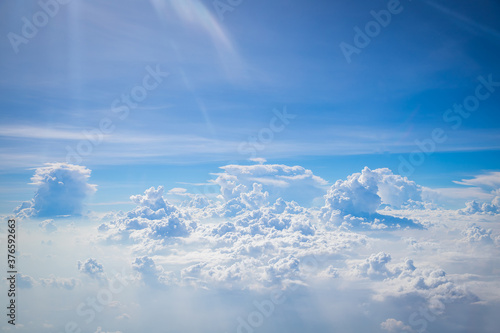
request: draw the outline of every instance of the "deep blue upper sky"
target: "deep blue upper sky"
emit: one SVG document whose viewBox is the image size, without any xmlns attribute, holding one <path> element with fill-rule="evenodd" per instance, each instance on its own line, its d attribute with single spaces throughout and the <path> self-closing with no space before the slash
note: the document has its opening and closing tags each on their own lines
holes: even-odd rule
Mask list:
<svg viewBox="0 0 500 333">
<path fill-rule="evenodd" d="M 238 148 L 269 128 L 276 108 L 297 116 L 262 147 L 257 155 L 270 161 L 305 165 L 334 180 L 361 169 L 358 165 L 385 166 L 397 171 L 400 156 L 407 158 L 417 147 L 413 141 L 429 139 L 434 128 L 442 128 L 448 136 L 411 176 L 429 185 L 443 186 L 443 176 L 449 181 L 488 170 L 498 170 L 500 88 L 479 104 L 479 108 L 454 129 L 442 119 L 445 111 L 475 92 L 479 75 L 500 83 L 500 41 L 499 2 L 487 1 L 401 1 L 390 21 L 348 63 L 339 45 L 344 42 L 354 46 L 355 26 L 365 30 L 365 25 L 374 19 L 369 11 L 387 10 L 389 1 L 244 1 L 220 18 L 211 1 L 91 1 L 73 1 L 61 7 L 35 35 L 15 47 L 9 40 L 9 32 L 23 37 L 23 16 L 31 22 L 41 8 L 37 1 L 3 1 L 0 5 L 0 111 L 0 152 L 4 177 L 3 192 L 25 182 L 32 172 L 26 169 L 47 162 L 66 161 L 67 146 L 74 148 L 85 138 L 81 131 L 98 129 L 102 118 L 110 119 L 114 128 L 80 163 L 93 169 L 98 178 L 113 173 L 119 176 L 146 179 L 162 166 L 170 171 L 156 182 L 171 183 L 203 179 L 219 165 L 247 160 L 250 156 Z M 148 66 L 170 74 L 122 119 L 111 108 L 113 101 L 143 82 Z M 194 164 L 202 167 L 183 167 Z"/>
</svg>

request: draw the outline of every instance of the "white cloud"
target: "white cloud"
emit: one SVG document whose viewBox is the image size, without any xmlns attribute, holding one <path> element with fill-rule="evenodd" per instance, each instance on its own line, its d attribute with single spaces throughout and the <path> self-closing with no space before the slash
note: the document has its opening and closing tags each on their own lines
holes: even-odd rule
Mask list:
<svg viewBox="0 0 500 333">
<path fill-rule="evenodd" d="M 73 128 L 67 129 L 69 128 L 60 129 L 62 128 L 49 128 L 45 126 L 16 126 L 11 125 L 9 126 L 0 126 L 0 136 L 16 138 L 49 139 L 74 140 L 83 140 L 87 139 L 83 133 L 79 133 Z"/>
<path fill-rule="evenodd" d="M 423 192 L 422 194 L 425 200 L 432 202 L 439 206 L 444 207 L 453 207 L 457 208 L 459 207 L 463 207 L 464 202 L 469 201 L 475 200 L 484 201 L 489 201 L 495 196 L 490 193 L 486 192 L 482 189 L 478 187 L 454 187 L 450 188 L 423 188 Z"/>
<path fill-rule="evenodd" d="M 478 301 L 478 297 L 461 286 L 453 282 L 442 269 L 428 266 L 416 267 L 412 259 L 406 259 L 400 264 L 389 266 L 391 259 L 390 255 L 383 253 L 378 253 L 371 256 L 360 264 L 351 264 L 351 269 L 344 273 L 345 277 L 357 276 L 375 281 L 371 286 L 374 293 L 374 300 L 381 302 L 385 301 L 389 298 L 411 299 L 415 297 L 426 303 L 426 307 L 435 314 L 442 314 L 448 303 L 472 303 Z"/>
<path fill-rule="evenodd" d="M 395 208 L 426 206 L 422 202 L 422 188 L 405 177 L 394 175 L 388 168 L 371 170 L 366 166 L 361 173 L 354 173 L 345 180 L 338 180 L 331 187 L 325 197 L 325 205 L 321 210 L 322 219 L 333 224 L 349 227 L 364 227 L 375 229 L 410 227 L 420 227 L 410 220 L 397 218 L 379 214 L 377 211 L 383 203 Z"/>
<path fill-rule="evenodd" d="M 31 288 L 36 285 L 37 281 L 30 276 L 18 273 L 16 277 L 17 286 L 20 288 L 28 289 Z"/>
<path fill-rule="evenodd" d="M 171 283 L 171 278 L 167 272 L 160 266 L 155 264 L 154 260 L 148 256 L 144 256 L 135 259 L 132 265 L 133 269 L 141 274 L 142 280 L 148 285 L 153 287 L 157 287 Z"/>
<path fill-rule="evenodd" d="M 117 242 L 126 242 L 130 241 L 139 242 L 147 242 L 151 240 L 157 240 L 161 243 L 164 239 L 179 237 L 187 237 L 196 227 L 196 223 L 193 221 L 177 207 L 169 203 L 162 195 L 164 190 L 161 185 L 156 189 L 152 187 L 144 192 L 144 195 L 137 195 L 131 196 L 131 200 L 137 204 L 136 208 L 126 213 L 116 215 L 112 221 L 104 223 L 99 226 L 99 231 L 105 236 L 108 241 Z M 106 220 L 113 217 L 107 216 Z"/>
<path fill-rule="evenodd" d="M 39 223 L 39 227 L 44 231 L 48 233 L 54 232 L 57 231 L 57 226 L 54 224 L 54 220 L 50 219 L 46 220 L 45 220 Z"/>
<path fill-rule="evenodd" d="M 445 322 L 455 307 L 469 309 L 477 302 L 496 302 L 500 299 L 495 278 L 499 268 L 494 259 L 499 254 L 495 242 L 500 241 L 494 215 L 459 215 L 457 211 L 427 208 L 426 203 L 419 200 L 420 187 L 386 169 L 364 170 L 334 184 L 331 191 L 339 190 L 331 197 L 337 208 L 330 211 L 335 220 L 324 221 L 321 208 L 302 207 L 299 203 L 281 198 L 270 199 L 282 185 L 282 179 L 262 183 L 252 180 L 243 188 L 236 184 L 234 197 L 227 201 L 192 194 L 178 188 L 168 191 L 168 195 L 183 198 L 184 202 L 166 200 L 163 187 L 149 188 L 142 194 L 130 197 L 136 205 L 131 211 L 106 214 L 97 232 L 94 225 L 90 237 L 73 235 L 75 228 L 60 228 L 53 236 L 52 251 L 66 237 L 78 241 L 78 248 L 88 245 L 92 249 L 79 264 L 79 271 L 90 276 L 103 274 L 104 268 L 95 259 L 97 246 L 99 257 L 109 263 L 120 262 L 135 273 L 135 283 L 127 285 L 127 291 L 115 297 L 121 303 L 109 314 L 100 314 L 112 324 L 136 324 L 138 317 L 121 315 L 125 313 L 133 314 L 138 303 L 148 309 L 149 297 L 155 298 L 155 305 L 173 306 L 180 296 L 191 295 L 185 299 L 186 309 L 193 310 L 192 304 L 210 304 L 212 295 L 217 295 L 222 305 L 215 310 L 225 312 L 232 310 L 229 320 L 245 315 L 239 312 L 238 306 L 245 307 L 240 298 L 262 301 L 274 290 L 286 292 L 288 302 L 278 311 L 285 311 L 304 301 L 311 302 L 311 309 L 319 308 L 342 317 L 356 312 L 370 320 L 365 324 L 375 330 L 409 331 L 407 321 L 398 321 L 423 307 Z M 98 288 L 97 283 L 83 283 L 76 279 L 63 279 L 52 276 L 47 279 L 23 279 L 32 286 L 30 292 L 43 286 L 52 288 L 41 291 L 67 294 L 75 288 L 75 305 L 82 301 L 79 296 L 90 289 Z M 373 194 L 380 207 L 365 209 L 362 199 L 367 192 Z M 315 304 L 317 294 L 328 299 L 325 306 Z M 340 209 L 339 198 L 353 201 Z M 426 228 L 407 228 L 412 222 Z M 360 228 L 343 229 L 349 223 Z M 230 295 L 238 300 L 231 304 Z M 99 290 L 92 290 L 90 295 L 96 295 Z M 414 203 L 422 203 L 417 210 Z M 79 252 L 74 258 L 83 258 Z"/>
<path fill-rule="evenodd" d="M 367 214 L 375 213 L 376 209 L 381 205 L 382 201 L 378 193 L 378 186 L 377 179 L 373 176 L 373 172 L 369 169 L 366 166 L 361 173 L 356 173 L 351 175 L 345 180 L 339 180 L 330 188 L 326 197 L 326 207 L 327 207 L 333 210 L 339 210 L 345 214 Z"/>
<path fill-rule="evenodd" d="M 92 278 L 97 279 L 101 279 L 103 278 L 104 270 L 103 265 L 97 262 L 97 260 L 92 258 L 88 258 L 85 262 L 78 261 L 78 270 L 82 273 L 87 275 Z"/>
<path fill-rule="evenodd" d="M 472 189 L 476 189 L 477 194 L 474 200 L 466 202 L 466 207 L 458 212 L 465 215 L 476 214 L 492 214 L 490 215 L 500 214 L 500 172 L 490 172 L 484 174 L 478 175 L 471 179 L 462 179 L 462 181 L 455 181 L 455 183 L 468 186 L 472 186 Z M 483 201 L 487 201 L 491 200 L 491 202 L 480 202 L 477 200 Z"/>
<path fill-rule="evenodd" d="M 191 265 L 182 270 L 181 277 L 185 283 L 199 285 L 206 287 L 217 286 L 233 289 L 245 288 L 258 289 L 276 286 L 286 287 L 294 283 L 300 283 L 310 272 L 304 265 L 316 256 L 333 257 L 339 255 L 344 251 L 349 251 L 366 243 L 365 236 L 352 233 L 326 230 L 320 225 L 311 221 L 313 217 L 304 208 L 279 200 L 275 205 L 245 212 L 224 222 L 201 225 L 192 236 L 209 242 L 210 247 L 197 250 L 180 261 L 194 261 Z"/>
<path fill-rule="evenodd" d="M 455 183 L 468 186 L 480 187 L 481 188 L 488 191 L 493 191 L 500 188 L 500 172 L 491 172 L 475 176 L 471 179 L 463 179 L 460 181 L 454 181 Z"/>
<path fill-rule="evenodd" d="M 489 214 L 491 215 L 500 214 L 500 196 L 496 196 L 490 203 L 480 203 L 474 200 L 472 201 L 466 202 L 466 208 L 459 210 L 460 213 L 465 215 L 476 214 Z"/>
<path fill-rule="evenodd" d="M 393 275 L 393 273 L 389 271 L 386 265 L 388 263 L 391 261 L 391 256 L 385 253 L 381 252 L 377 254 L 373 254 L 365 260 L 365 262 L 357 266 L 357 273 L 361 276 L 368 277 L 372 279 L 384 279 Z"/>
<path fill-rule="evenodd" d="M 137 209 L 129 214 L 129 217 L 144 217 L 150 219 L 167 216 L 169 214 L 176 211 L 176 208 L 172 205 L 171 205 L 162 197 L 164 190 L 163 186 L 159 186 L 157 190 L 153 187 L 152 187 L 144 192 L 144 195 L 134 195 L 129 198 L 137 205 Z"/>
<path fill-rule="evenodd" d="M 377 179 L 378 189 L 378 194 L 381 198 L 382 204 L 386 204 L 396 208 L 400 208 L 416 202 L 420 202 L 423 201 L 422 196 L 423 188 L 415 183 L 402 176 L 393 174 L 391 170 L 387 168 L 381 168 L 373 170 Z"/>
<path fill-rule="evenodd" d="M 475 225 L 471 225 L 462 231 L 463 239 L 465 242 L 470 243 L 474 243 L 491 244 L 493 243 L 492 234 L 492 230 L 490 229 L 487 230 L 479 226 Z"/>
<path fill-rule="evenodd" d="M 255 162 L 259 164 L 264 164 L 268 161 L 264 158 L 251 158 L 248 160 Z"/>
<path fill-rule="evenodd" d="M 345 180 L 338 180 L 329 190 L 327 196 L 327 203 L 332 209 L 336 209 L 348 214 L 374 214 L 381 204 L 389 205 L 395 208 L 400 208 L 406 205 L 411 201 L 415 202 L 422 201 L 422 188 L 414 182 L 409 180 L 405 177 L 393 174 L 392 171 L 386 168 L 371 170 L 366 166 L 361 173 L 355 173 L 351 175 Z"/>
<path fill-rule="evenodd" d="M 390 318 L 385 321 L 381 323 L 381 328 L 389 332 L 413 332 L 413 329 L 402 322 L 392 318 Z"/>
<path fill-rule="evenodd" d="M 239 193 L 238 197 L 232 198 L 225 202 L 222 206 L 217 213 L 217 215 L 228 217 L 233 217 L 243 212 L 258 209 L 265 206 L 269 204 L 269 192 L 263 192 L 263 185 L 258 183 L 253 183 L 251 191 L 247 191 L 247 188 L 239 185 L 237 189 Z"/>
<path fill-rule="evenodd" d="M 36 169 L 35 174 L 31 179 L 33 184 L 38 186 L 34 197 L 30 202 L 25 202 L 15 209 L 15 213 L 21 217 L 39 217 L 69 215 L 78 215 L 82 214 L 84 201 L 88 196 L 96 191 L 96 185 L 88 184 L 91 172 L 90 170 L 82 166 L 60 163 L 48 163 L 43 167 Z"/>
<path fill-rule="evenodd" d="M 426 189 L 426 196 L 430 199 L 449 207 L 463 207 L 464 201 L 467 201 L 466 207 L 460 211 L 465 214 L 473 214 L 477 213 L 482 214 L 498 214 L 500 211 L 500 199 L 495 198 L 500 196 L 500 172 L 491 172 L 477 175 L 470 179 L 463 179 L 460 181 L 453 181 L 457 184 L 464 186 L 462 187 L 444 188 Z"/>
<path fill-rule="evenodd" d="M 222 198 L 226 201 L 237 198 L 243 193 L 252 191 L 254 182 L 262 185 L 262 191 L 269 193 L 269 200 L 273 202 L 280 197 L 288 201 L 294 200 L 303 204 L 310 204 L 314 198 L 321 196 L 326 192 L 324 186 L 328 183 L 321 178 L 314 175 L 312 171 L 299 166 L 290 166 L 275 164 L 260 164 L 256 165 L 228 165 L 220 168 L 225 172 L 217 174 L 217 179 L 213 181 L 220 186 Z"/>
</svg>

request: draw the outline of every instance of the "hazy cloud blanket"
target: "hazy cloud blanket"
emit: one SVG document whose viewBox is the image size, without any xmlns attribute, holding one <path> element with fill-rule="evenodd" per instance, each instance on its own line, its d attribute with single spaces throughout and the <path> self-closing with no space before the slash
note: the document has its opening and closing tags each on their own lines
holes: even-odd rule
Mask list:
<svg viewBox="0 0 500 333">
<path fill-rule="evenodd" d="M 19 275 L 19 286 L 33 302 L 49 294 L 59 295 L 59 304 L 75 303 L 75 309 L 61 309 L 42 316 L 39 307 L 27 306 L 35 314 L 33 324 L 45 323 L 47 328 L 67 315 L 80 327 L 99 332 L 109 331 L 124 332 L 130 327 L 154 330 L 163 325 L 182 330 L 249 332 L 253 331 L 272 332 L 283 325 L 291 332 L 303 332 L 306 324 L 325 332 L 332 327 L 342 330 L 350 330 L 343 318 L 349 318 L 368 331 L 418 332 L 428 328 L 452 332 L 455 327 L 469 328 L 465 315 L 472 311 L 477 316 L 484 311 L 495 311 L 500 305 L 499 264 L 495 258 L 500 254 L 498 211 L 487 208 L 497 203 L 470 204 L 459 210 L 442 209 L 426 192 L 432 191 L 385 168 L 372 170 L 367 168 L 330 183 L 302 167 L 261 163 L 257 165 L 225 165 L 212 181 L 219 186 L 220 194 L 216 196 L 195 195 L 180 187 L 167 191 L 161 186 L 145 189 L 144 193 L 130 195 L 131 210 L 81 216 L 85 198 L 96 190 L 96 185 L 89 185 L 90 169 L 73 165 L 53 164 L 37 169 L 32 180 L 38 188 L 32 201 L 14 212 L 25 222 L 44 216 L 52 217 L 28 226 L 31 251 L 43 252 L 46 257 L 32 256 L 32 270 Z M 180 305 L 188 313 L 204 312 L 201 316 L 186 323 L 181 312 L 163 312 Z M 44 265 L 55 267 L 52 257 L 58 258 L 58 269 L 49 271 L 35 268 Z M 221 319 L 205 328 L 206 316 L 217 316 Z M 64 195 L 68 187 L 80 194 L 71 198 Z M 490 323 L 485 314 L 483 331 L 488 331 Z M 145 323 L 145 318 L 152 318 L 158 315 L 160 319 Z"/>
</svg>

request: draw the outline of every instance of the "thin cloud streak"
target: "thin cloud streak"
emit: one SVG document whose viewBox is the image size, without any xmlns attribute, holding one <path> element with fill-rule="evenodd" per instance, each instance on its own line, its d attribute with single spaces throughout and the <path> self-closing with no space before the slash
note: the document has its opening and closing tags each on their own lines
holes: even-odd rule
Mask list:
<svg viewBox="0 0 500 333">
<path fill-rule="evenodd" d="M 469 18 L 439 4 L 434 1 L 428 0 L 424 2 L 445 14 L 475 29 L 480 31 L 485 34 L 496 38 L 500 42 L 500 33 L 496 30 L 489 27 L 483 25 Z"/>
</svg>

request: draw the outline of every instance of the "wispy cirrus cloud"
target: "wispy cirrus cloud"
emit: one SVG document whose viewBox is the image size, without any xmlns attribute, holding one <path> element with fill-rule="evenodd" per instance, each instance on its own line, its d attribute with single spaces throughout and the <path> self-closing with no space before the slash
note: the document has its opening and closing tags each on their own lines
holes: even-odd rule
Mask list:
<svg viewBox="0 0 500 333">
<path fill-rule="evenodd" d="M 479 32 L 489 37 L 493 37 L 499 41 L 500 41 L 500 32 L 493 28 L 480 23 L 470 18 L 465 15 L 451 9 L 438 3 L 438 2 L 430 0 L 423 1 L 424 2 L 459 22 L 465 25 L 466 28 L 471 29 L 475 32 Z"/>
<path fill-rule="evenodd" d="M 63 140 L 82 140 L 86 138 L 82 133 L 78 132 L 74 129 L 66 128 L 67 129 L 59 128 L 52 128 L 40 126 L 22 125 L 11 125 L 7 126 L 3 125 L 5 126 L 0 126 L 0 136 L 12 138 L 39 139 L 48 139 Z"/>
<path fill-rule="evenodd" d="M 468 179 L 463 179 L 460 181 L 454 181 L 454 183 L 462 185 L 477 187 L 481 188 L 485 190 L 495 190 L 500 188 L 500 172 L 496 171 L 491 171 L 493 172 L 488 172 L 483 174 L 477 175 L 472 178 Z"/>
</svg>

